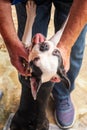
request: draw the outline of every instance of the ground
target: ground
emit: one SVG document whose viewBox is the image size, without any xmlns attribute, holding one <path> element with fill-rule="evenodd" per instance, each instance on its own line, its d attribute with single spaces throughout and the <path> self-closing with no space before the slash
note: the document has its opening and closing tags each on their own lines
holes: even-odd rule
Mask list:
<svg viewBox="0 0 87 130">
<path fill-rule="evenodd" d="M 18 80 L 18 75 L 16 69 L 11 65 L 8 53 L 6 49 L 3 41 L 0 35 L 0 90 L 3 90 L 4 94 L 2 100 L 0 102 L 0 130 L 2 130 L 4 124 L 8 117 L 11 112 L 15 112 L 17 108 L 18 107 L 21 90 L 21 88 L 20 84 Z M 87 130 L 87 62 L 86 58 L 87 54 L 87 43 L 86 43 L 84 56 L 82 66 L 79 74 L 76 80 L 75 86 L 76 86 L 75 90 L 72 93 L 72 99 L 75 106 L 76 112 L 76 121 L 72 129 L 73 130 Z M 47 111 L 47 113 L 50 123 L 51 123 L 55 124 L 54 115 L 54 104 L 53 100 L 50 99 Z M 48 37 L 52 36 L 54 31 L 53 26 L 53 10 L 52 11 L 51 21 L 49 27 Z M 17 29 L 17 23 L 15 10 L 14 5 L 12 8 L 13 12 L 13 16 L 16 29 Z"/>
</svg>

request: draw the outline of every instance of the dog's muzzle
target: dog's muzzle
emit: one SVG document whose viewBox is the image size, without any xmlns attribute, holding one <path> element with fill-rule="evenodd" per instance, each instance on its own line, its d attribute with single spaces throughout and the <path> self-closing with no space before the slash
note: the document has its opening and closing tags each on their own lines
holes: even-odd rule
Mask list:
<svg viewBox="0 0 87 130">
<path fill-rule="evenodd" d="M 42 42 L 40 45 L 40 46 L 39 50 L 43 52 L 49 50 L 49 46 L 46 42 Z"/>
<path fill-rule="evenodd" d="M 30 63 L 30 67 L 32 70 L 32 71 L 30 79 L 31 89 L 32 95 L 34 99 L 35 100 L 36 100 L 38 91 L 39 91 L 41 84 L 42 84 L 41 79 L 42 72 L 41 71 L 34 63 L 34 61 L 31 61 Z"/>
</svg>

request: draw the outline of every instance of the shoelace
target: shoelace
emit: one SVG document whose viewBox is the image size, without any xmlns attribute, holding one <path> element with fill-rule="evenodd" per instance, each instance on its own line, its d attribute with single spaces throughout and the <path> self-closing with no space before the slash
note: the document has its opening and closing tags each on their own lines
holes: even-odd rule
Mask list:
<svg viewBox="0 0 87 130">
<path fill-rule="evenodd" d="M 58 104 L 58 108 L 62 109 L 60 110 L 65 110 L 69 108 L 71 104 L 71 103 L 70 99 L 66 98 L 67 99 L 61 99 L 59 100 L 57 106 Z"/>
</svg>

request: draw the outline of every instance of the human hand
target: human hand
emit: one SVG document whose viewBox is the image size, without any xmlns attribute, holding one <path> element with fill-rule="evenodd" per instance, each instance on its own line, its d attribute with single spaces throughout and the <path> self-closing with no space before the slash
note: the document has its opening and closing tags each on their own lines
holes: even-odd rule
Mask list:
<svg viewBox="0 0 87 130">
<path fill-rule="evenodd" d="M 22 45 L 21 41 L 18 41 L 16 45 L 16 43 L 14 44 L 6 44 L 9 54 L 12 65 L 16 68 L 21 75 L 25 76 L 29 76 L 29 72 L 25 69 L 27 69 L 23 62 L 23 61 L 27 61 L 25 62 L 28 63 L 28 53 L 26 49 L 25 50 L 23 43 Z"/>
<path fill-rule="evenodd" d="M 71 49 L 69 48 L 64 45 L 60 44 L 57 45 L 57 46 L 61 54 L 63 60 L 63 64 L 66 72 L 68 72 L 68 71 L 70 67 L 70 59 Z"/>
<path fill-rule="evenodd" d="M 41 33 L 37 33 L 32 39 L 32 43 L 35 44 L 42 42 L 46 41 L 45 40 L 44 34 L 43 36 Z"/>
</svg>

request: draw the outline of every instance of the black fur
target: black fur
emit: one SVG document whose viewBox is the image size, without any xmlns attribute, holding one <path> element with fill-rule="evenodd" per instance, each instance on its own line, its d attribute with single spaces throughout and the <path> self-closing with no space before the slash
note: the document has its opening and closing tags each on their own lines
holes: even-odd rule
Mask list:
<svg viewBox="0 0 87 130">
<path fill-rule="evenodd" d="M 59 61 L 59 66 L 57 72 L 57 73 L 60 77 L 62 82 L 64 83 L 68 90 L 70 87 L 70 82 L 67 76 L 64 68 L 62 56 L 61 55 L 59 51 L 58 60 L 59 60 L 58 63 Z"/>
<path fill-rule="evenodd" d="M 19 109 L 18 110 L 14 116 L 12 121 L 11 124 L 10 129 L 13 130 L 48 130 L 49 126 L 49 122 L 46 116 L 46 108 L 49 96 L 50 96 L 50 93 L 52 89 L 53 83 L 49 82 L 42 84 L 38 93 L 37 98 L 38 99 L 34 100 L 31 93 L 30 85 L 28 86 L 27 84 L 22 87 L 22 93 L 20 103 Z M 26 81 L 29 82 L 29 81 L 30 80 Z"/>
<path fill-rule="evenodd" d="M 64 83 L 68 90 L 70 87 L 70 82 L 67 76 L 64 68 L 63 61 L 62 57 L 58 49 L 55 49 L 52 54 L 58 57 L 58 61 L 59 65 L 58 68 L 57 73 L 60 77 L 62 82 Z"/>
<path fill-rule="evenodd" d="M 22 92 L 21 96 L 20 105 L 18 110 L 14 116 L 10 127 L 11 130 L 48 130 L 49 128 L 49 122 L 46 116 L 46 110 L 48 99 L 52 90 L 54 84 L 51 82 L 50 81 L 42 84 L 39 90 L 37 95 L 37 99 L 35 101 L 33 98 L 31 92 L 30 82 L 29 78 L 25 81 L 23 76 L 21 76 L 22 88 Z M 69 80 L 66 75 L 63 64 L 63 61 L 59 51 L 57 49 L 53 51 L 53 55 L 57 56 L 58 57 L 58 61 L 59 65 L 58 68 L 57 73 L 60 77 L 63 82 L 66 86 L 68 89 L 70 85 L 70 84 Z M 32 61 L 31 60 L 30 65 L 33 71 L 32 74 L 33 77 L 36 77 L 38 83 L 40 80 L 40 78 L 42 74 L 42 72 L 39 68 L 35 66 L 34 61 Z M 45 48 L 41 47 L 42 50 L 43 48 L 44 52 L 46 48 L 47 49 L 47 47 Z M 38 60 L 38 59 L 39 58 L 35 59 Z M 24 79 L 24 83 L 23 81 Z"/>
</svg>

